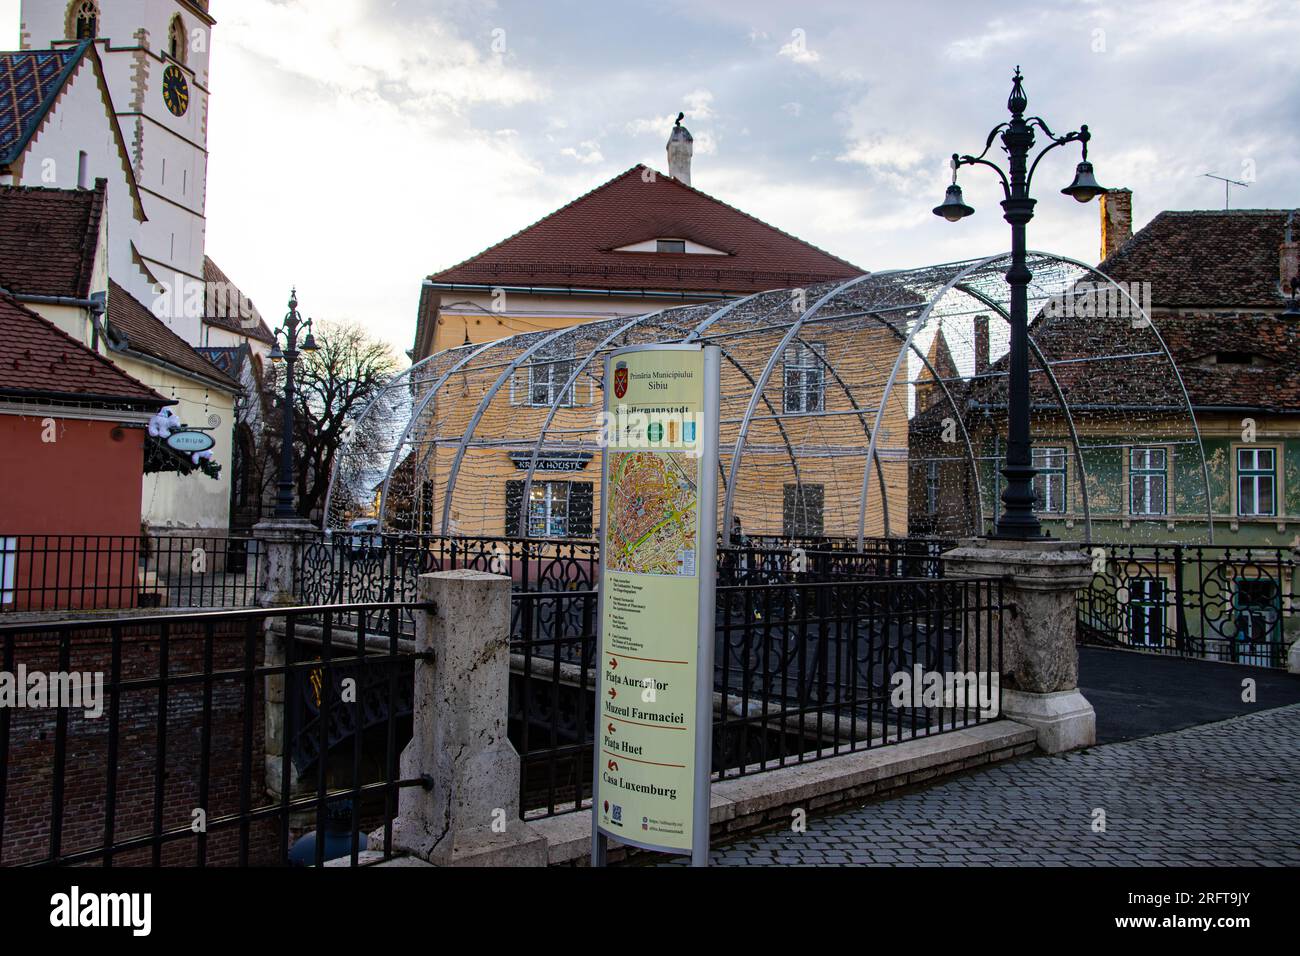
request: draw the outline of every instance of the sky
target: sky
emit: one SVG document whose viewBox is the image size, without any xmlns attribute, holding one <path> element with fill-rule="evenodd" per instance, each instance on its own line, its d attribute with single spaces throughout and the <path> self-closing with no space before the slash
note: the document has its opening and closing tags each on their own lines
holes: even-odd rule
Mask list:
<svg viewBox="0 0 1300 956">
<path fill-rule="evenodd" d="M 1300 206 L 1300 72 L 1293 46 L 1300 33 L 1300 0 L 1126 0 L 1023 0 L 901 3 L 896 0 L 660 0 L 653 2 L 394 0 L 211 0 L 214 17 L 207 249 L 274 325 L 294 284 L 305 312 L 318 319 L 357 320 L 402 351 L 411 347 L 421 278 L 468 258 L 639 162 L 664 170 L 666 139 L 679 109 L 695 139 L 692 185 L 871 271 L 994 254 L 1010 245 L 996 178 L 990 170 L 962 170 L 961 182 L 976 215 L 954 226 L 930 214 L 949 182 L 948 156 L 982 150 L 989 129 L 1004 120 L 1012 70 L 1022 66 L 1030 105 L 1058 134 L 1089 124 L 1096 177 L 1103 185 L 1131 187 L 1136 227 L 1164 209 L 1223 208 L 1225 189 L 1206 172 L 1250 182 L 1232 193 L 1234 209 Z M 1037 214 L 1029 229 L 1029 246 L 1096 262 L 1099 211 L 1059 195 L 1080 156 L 1072 144 L 1045 158 L 1035 181 Z M 19 0 L 0 0 L 0 48 L 15 49 Z"/>
</svg>

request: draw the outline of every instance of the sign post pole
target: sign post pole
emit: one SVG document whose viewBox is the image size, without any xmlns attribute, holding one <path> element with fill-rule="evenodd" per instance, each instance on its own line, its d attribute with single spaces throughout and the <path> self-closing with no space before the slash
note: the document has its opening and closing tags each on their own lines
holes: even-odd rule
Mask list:
<svg viewBox="0 0 1300 956">
<path fill-rule="evenodd" d="M 715 345 L 652 345 L 618 350 L 607 358 L 603 434 L 597 702 L 594 740 L 592 864 L 605 866 L 610 836 L 624 844 L 671 854 L 690 853 L 693 866 L 707 866 L 709 850 L 715 613 L 720 352 Z"/>
</svg>

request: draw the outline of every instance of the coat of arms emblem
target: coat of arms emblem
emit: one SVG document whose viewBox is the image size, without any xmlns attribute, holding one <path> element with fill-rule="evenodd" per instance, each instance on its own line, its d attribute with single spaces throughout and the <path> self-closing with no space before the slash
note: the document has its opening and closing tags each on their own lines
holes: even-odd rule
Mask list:
<svg viewBox="0 0 1300 956">
<path fill-rule="evenodd" d="M 623 398 L 626 394 L 628 386 L 628 369 L 626 363 L 620 361 L 615 369 L 614 376 L 614 391 L 617 398 Z"/>
</svg>

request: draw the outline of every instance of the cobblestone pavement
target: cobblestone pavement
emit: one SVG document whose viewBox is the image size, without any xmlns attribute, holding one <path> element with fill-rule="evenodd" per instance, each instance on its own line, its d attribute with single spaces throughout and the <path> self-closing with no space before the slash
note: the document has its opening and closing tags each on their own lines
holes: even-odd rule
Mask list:
<svg viewBox="0 0 1300 956">
<path fill-rule="evenodd" d="M 1153 737 L 1102 746 L 1057 757 L 1033 756 L 959 777 L 931 788 L 826 817 L 808 819 L 806 832 L 774 831 L 713 850 L 713 865 L 1024 866 L 1206 866 L 1277 865 L 1300 866 L 1300 833 L 1296 817 L 1300 799 L 1300 704 Z M 1093 832 L 1094 812 L 1105 812 L 1105 832 Z"/>
</svg>

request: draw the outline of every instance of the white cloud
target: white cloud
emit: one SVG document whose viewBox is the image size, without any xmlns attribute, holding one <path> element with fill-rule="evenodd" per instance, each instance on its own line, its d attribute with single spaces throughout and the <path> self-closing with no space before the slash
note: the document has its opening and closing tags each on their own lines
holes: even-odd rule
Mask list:
<svg viewBox="0 0 1300 956">
<path fill-rule="evenodd" d="M 903 170 L 912 168 L 926 161 L 929 157 L 908 138 L 886 134 L 878 134 L 872 137 L 856 139 L 837 159 L 842 162 L 856 163 L 872 169 L 890 169 Z"/>
<path fill-rule="evenodd" d="M 567 147 L 561 150 L 561 154 L 573 159 L 582 164 L 589 165 L 603 162 L 604 158 L 600 150 L 599 143 L 588 140 L 579 144 L 579 148 Z"/>
<path fill-rule="evenodd" d="M 313 0 L 246 0 L 223 14 L 218 43 L 235 45 L 271 64 L 284 76 L 296 75 L 342 94 L 375 92 L 403 103 L 407 108 L 458 109 L 477 103 L 517 104 L 545 99 L 546 89 L 538 78 L 511 65 L 511 56 L 493 53 L 490 36 L 475 44 L 456 35 L 450 27 L 432 15 L 423 15 L 411 23 L 382 15 L 378 0 L 332 0 L 326 9 Z"/>
</svg>

